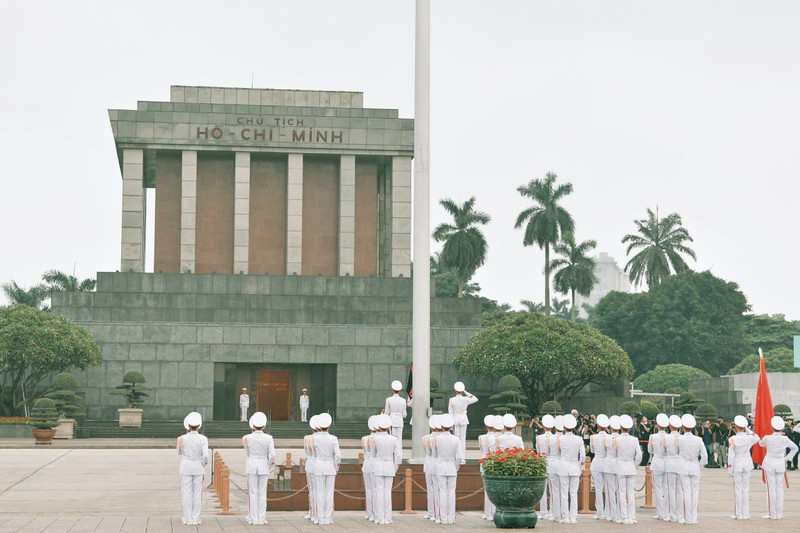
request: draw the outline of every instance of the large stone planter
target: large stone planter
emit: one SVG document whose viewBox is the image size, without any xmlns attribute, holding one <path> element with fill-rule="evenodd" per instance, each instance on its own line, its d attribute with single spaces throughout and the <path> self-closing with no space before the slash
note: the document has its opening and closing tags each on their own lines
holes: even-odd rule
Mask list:
<svg viewBox="0 0 800 533">
<path fill-rule="evenodd" d="M 118 408 L 119 418 L 119 427 L 141 427 L 142 423 L 142 409 L 136 408 Z"/>
<path fill-rule="evenodd" d="M 494 522 L 497 528 L 535 528 L 537 521 L 537 516 L 535 510 L 535 506 L 540 500 L 545 489 L 547 476 L 533 477 L 501 476 L 483 475 L 487 496 L 496 507 Z"/>
<path fill-rule="evenodd" d="M 75 423 L 76 425 L 75 419 L 61 418 L 58 420 L 60 425 L 56 428 L 55 439 L 73 439 L 75 432 Z"/>
<path fill-rule="evenodd" d="M 51 445 L 54 436 L 57 430 L 53 429 L 40 429 L 32 428 L 32 434 L 35 439 L 35 445 Z"/>
</svg>

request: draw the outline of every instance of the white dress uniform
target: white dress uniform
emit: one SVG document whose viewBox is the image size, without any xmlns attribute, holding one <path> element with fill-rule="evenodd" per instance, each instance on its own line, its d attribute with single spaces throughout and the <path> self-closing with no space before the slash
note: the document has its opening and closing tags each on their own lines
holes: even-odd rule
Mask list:
<svg viewBox="0 0 800 533">
<path fill-rule="evenodd" d="M 448 412 L 453 418 L 454 423 L 453 428 L 453 433 L 461 440 L 462 456 L 466 456 L 466 439 L 467 427 L 469 423 L 467 412 L 468 406 L 478 401 L 478 398 L 464 390 L 464 384 L 461 382 L 456 382 L 454 388 L 458 394 L 450 399 L 448 406 Z"/>
<path fill-rule="evenodd" d="M 375 456 L 373 466 L 373 472 L 375 483 L 374 507 L 376 524 L 392 524 L 392 498 L 391 494 L 394 477 L 402 460 L 402 451 L 400 447 L 399 439 L 381 430 L 373 436 L 373 440 L 375 447 Z M 389 428 L 389 416 L 383 415 L 387 417 L 385 430 Z M 384 423 L 380 423 L 383 429 Z"/>
<path fill-rule="evenodd" d="M 772 418 L 772 427 L 776 431 L 760 440 L 760 446 L 764 447 L 766 452 L 762 464 L 766 479 L 768 514 L 764 516 L 773 519 L 782 519 L 784 503 L 784 479 L 787 462 L 791 461 L 798 450 L 798 446 L 787 437 L 781 433 L 786 424 L 779 416 Z M 790 450 L 787 455 L 786 449 Z"/>
<path fill-rule="evenodd" d="M 391 434 L 399 439 L 402 449 L 402 438 L 404 426 L 404 419 L 407 415 L 407 402 L 396 391 L 394 394 L 386 399 L 384 411 L 391 419 Z M 403 387 L 398 381 L 392 383 L 393 390 L 398 391 L 394 386 Z"/>
<path fill-rule="evenodd" d="M 561 461 L 560 450 L 558 444 L 558 440 L 563 434 L 562 416 L 558 416 L 555 420 L 555 431 L 552 438 L 549 443 L 548 460 L 548 480 L 551 489 L 550 512 L 554 521 L 560 521 L 564 512 L 561 507 L 561 480 L 560 476 L 561 468 Z"/>
<path fill-rule="evenodd" d="M 455 499 L 457 475 L 458 470 L 464 458 L 460 439 L 446 430 L 453 425 L 452 420 L 449 415 L 444 415 L 441 423 L 445 430 L 434 437 L 434 445 L 436 452 L 436 472 L 439 489 L 441 508 L 440 512 L 442 524 L 453 524 L 455 520 Z"/>
<path fill-rule="evenodd" d="M 682 461 L 679 457 L 679 429 L 682 423 L 677 415 L 670 415 L 670 426 L 671 432 L 666 435 L 665 440 L 665 450 L 666 454 L 665 467 L 665 471 L 667 479 L 667 492 L 666 499 L 668 516 L 663 520 L 677 522 L 683 519 L 683 511 L 681 487 L 679 477 L 679 473 Z"/>
<path fill-rule="evenodd" d="M 595 499 L 596 513 L 593 518 L 601 520 L 605 520 L 607 511 L 606 506 L 606 501 L 608 497 L 605 490 L 604 467 L 606 452 L 605 441 L 608 437 L 607 429 L 609 421 L 607 415 L 603 414 L 599 414 L 596 419 L 600 432 L 590 437 L 590 450 L 594 455 L 590 467 L 592 482 L 595 489 Z"/>
<path fill-rule="evenodd" d="M 374 486 L 373 469 L 375 445 L 374 446 L 375 424 L 376 416 L 369 416 L 368 425 L 371 434 L 362 437 L 361 441 L 364 457 L 362 465 L 362 473 L 364 481 L 365 493 L 365 518 L 371 521 L 375 521 L 374 502 Z"/>
<path fill-rule="evenodd" d="M 316 485 L 315 475 L 316 465 L 314 439 L 316 435 L 316 423 L 317 417 L 315 414 L 309 421 L 309 425 L 315 433 L 304 437 L 304 449 L 306 457 L 305 469 L 306 477 L 306 484 L 308 492 L 309 502 L 309 513 L 304 517 L 313 521 L 317 520 L 318 514 L 317 500 L 315 491 Z"/>
<path fill-rule="evenodd" d="M 620 420 L 622 431 L 615 441 L 617 456 L 616 466 L 618 489 L 618 506 L 621 523 L 628 525 L 636 523 L 635 500 L 635 484 L 637 469 L 642 459 L 642 453 L 640 444 L 637 438 L 627 433 L 633 425 L 633 421 L 629 415 L 621 415 Z"/>
<path fill-rule="evenodd" d="M 605 439 L 606 453 L 603 470 L 604 474 L 605 488 L 607 500 L 605 517 L 607 521 L 621 522 L 620 514 L 618 493 L 617 464 L 617 453 L 616 440 L 619 436 L 618 429 L 619 428 L 618 417 L 613 416 L 609 417 L 614 421 L 614 425 L 611 426 L 612 430 Z"/>
<path fill-rule="evenodd" d="M 250 397 L 245 390 L 240 396 L 239 400 L 239 404 L 241 412 L 241 421 L 248 421 L 248 415 L 247 417 L 250 401 Z"/>
<path fill-rule="evenodd" d="M 487 428 L 487 433 L 479 436 L 478 439 L 479 449 L 481 453 L 481 459 L 485 459 L 489 453 L 494 453 L 497 449 L 497 444 L 498 434 L 495 433 L 492 424 L 492 415 L 487 415 L 484 420 L 484 424 Z M 494 512 L 494 506 L 489 499 L 486 491 L 484 487 L 484 513 L 482 517 L 488 520 L 492 519 Z M 484 470 L 483 464 L 480 464 L 480 471 L 482 475 Z"/>
<path fill-rule="evenodd" d="M 648 443 L 648 450 L 651 458 L 651 467 L 656 513 L 656 517 L 660 519 L 668 518 L 669 514 L 667 510 L 667 494 L 668 488 L 665 468 L 666 458 L 666 440 L 667 434 L 664 429 L 668 424 L 668 420 L 665 414 L 660 420 L 657 416 L 657 422 L 660 427 L 657 433 L 650 435 Z"/>
<path fill-rule="evenodd" d="M 696 524 L 699 495 L 699 485 L 701 469 L 708 463 L 708 454 L 703 439 L 689 432 L 696 426 L 695 418 L 690 414 L 684 414 L 682 420 L 686 432 L 679 437 L 679 456 L 683 464 L 679 474 L 682 494 L 683 498 L 682 502 L 685 524 Z"/>
<path fill-rule="evenodd" d="M 516 448 L 524 448 L 524 441 L 521 437 L 513 433 L 513 429 L 516 425 L 516 420 L 514 416 L 509 414 L 507 414 L 502 417 L 504 427 L 504 431 L 497 436 L 497 441 L 496 446 L 497 450 L 504 450 Z"/>
<path fill-rule="evenodd" d="M 243 445 L 246 451 L 246 457 L 245 473 L 247 477 L 249 510 L 247 520 L 249 524 L 256 525 L 266 524 L 267 494 L 268 477 L 276 458 L 273 437 L 260 430 L 255 430 L 252 434 L 243 437 Z M 251 418 L 250 423 L 252 427 L 264 427 L 266 423 L 266 417 L 263 413 L 257 412 Z"/>
<path fill-rule="evenodd" d="M 179 472 L 181 482 L 182 504 L 182 522 L 186 525 L 195 525 L 201 523 L 201 498 L 205 467 L 209 460 L 208 439 L 195 431 L 190 432 L 177 438 L 177 452 L 181 457 Z M 185 427 L 202 425 L 202 419 L 200 413 L 190 413 L 185 420 Z"/>
<path fill-rule="evenodd" d="M 554 423 L 554 416 L 547 414 L 542 417 L 542 424 L 546 430 L 541 434 L 536 436 L 535 443 L 535 450 L 541 455 L 548 456 L 549 450 L 550 440 L 554 438 L 552 431 Z M 540 501 L 540 518 L 553 520 L 548 503 L 548 497 L 552 495 L 552 490 L 549 479 L 549 457 L 546 473 L 548 479 Z"/>
<path fill-rule="evenodd" d="M 734 513 L 733 518 L 740 519 L 749 519 L 749 490 L 750 474 L 753 469 L 753 464 L 750 452 L 752 446 L 760 441 L 760 437 L 753 433 L 747 434 L 744 430 L 747 426 L 747 421 L 743 416 L 739 415 L 733 419 L 738 431 L 735 436 L 729 437 L 728 458 L 728 472 L 733 478 L 735 496 L 734 501 Z"/>
<path fill-rule="evenodd" d="M 434 443 L 435 429 L 437 428 L 436 415 L 432 415 L 429 420 L 429 425 L 431 433 L 422 437 L 422 446 L 425 456 L 423 466 L 423 471 L 425 475 L 427 503 L 427 512 L 424 518 L 431 520 L 436 520 L 437 515 L 436 500 L 436 493 L 437 489 L 435 485 L 435 470 Z"/>
<path fill-rule="evenodd" d="M 327 430 L 331 422 L 331 417 L 327 413 L 323 413 L 319 422 L 321 431 L 314 436 L 316 486 L 315 491 L 318 504 L 318 510 L 319 514 L 316 523 L 323 525 L 332 524 L 332 515 L 334 508 L 334 491 L 336 475 L 341 461 L 341 454 L 337 437 L 329 434 Z"/>
<path fill-rule="evenodd" d="M 310 399 L 306 392 L 304 391 L 299 400 L 299 405 L 301 412 L 301 422 L 307 422 L 307 413 L 310 403 Z"/>
<path fill-rule="evenodd" d="M 560 475 L 561 495 L 561 506 L 562 523 L 577 523 L 578 504 L 577 495 L 581 471 L 585 462 L 585 447 L 583 443 L 583 439 L 572 432 L 576 425 L 575 417 L 568 413 L 564 418 L 565 434 L 558 439 L 561 459 Z"/>
</svg>

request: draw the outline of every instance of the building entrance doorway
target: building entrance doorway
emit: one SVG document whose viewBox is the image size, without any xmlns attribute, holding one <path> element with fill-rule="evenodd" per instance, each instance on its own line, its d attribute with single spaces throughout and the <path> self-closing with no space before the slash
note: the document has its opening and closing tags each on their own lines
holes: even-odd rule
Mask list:
<svg viewBox="0 0 800 533">
<path fill-rule="evenodd" d="M 290 374 L 288 370 L 265 370 L 259 369 L 257 373 L 257 379 L 256 400 L 257 410 L 268 414 L 271 420 L 278 421 L 286 421 L 290 420 Z"/>
</svg>

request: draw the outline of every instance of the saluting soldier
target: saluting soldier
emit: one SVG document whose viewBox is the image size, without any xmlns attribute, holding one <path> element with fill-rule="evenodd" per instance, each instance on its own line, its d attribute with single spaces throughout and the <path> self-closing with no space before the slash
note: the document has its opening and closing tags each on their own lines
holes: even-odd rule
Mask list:
<svg viewBox="0 0 800 533">
<path fill-rule="evenodd" d="M 783 519 L 784 489 L 783 483 L 786 475 L 786 466 L 798 452 L 798 446 L 782 433 L 785 427 L 785 421 L 779 416 L 774 416 L 771 420 L 771 425 L 774 431 L 772 435 L 766 436 L 760 440 L 759 444 L 766 449 L 762 467 L 766 477 L 767 499 L 767 505 L 768 513 L 762 517 L 768 519 Z M 787 455 L 786 449 L 790 450 Z"/>
<path fill-rule="evenodd" d="M 436 520 L 436 488 L 434 484 L 435 480 L 435 470 L 434 443 L 435 431 L 437 427 L 437 415 L 432 415 L 429 419 L 429 423 L 430 433 L 422 437 L 422 447 L 425 454 L 423 469 L 426 483 L 427 511 L 424 518 L 434 521 Z"/>
<path fill-rule="evenodd" d="M 734 502 L 734 513 L 730 518 L 737 519 L 749 519 L 749 491 L 750 473 L 753 469 L 753 464 L 750 452 L 753 445 L 760 441 L 760 437 L 748 429 L 747 419 L 741 415 L 737 415 L 734 419 L 736 434 L 729 438 L 728 459 L 728 472 L 733 478 L 735 495 Z"/>
<path fill-rule="evenodd" d="M 398 438 L 388 432 L 393 423 L 389 415 L 378 415 L 378 423 L 379 429 L 373 437 L 375 448 L 375 455 L 373 467 L 373 473 L 375 484 L 374 506 L 375 510 L 375 523 L 385 525 L 392 524 L 392 501 L 391 494 L 394 477 L 402 460 L 402 452 Z"/>
<path fill-rule="evenodd" d="M 456 395 L 449 400 L 448 409 L 448 413 L 453 417 L 453 433 L 460 439 L 461 445 L 461 456 L 465 458 L 466 452 L 466 439 L 467 427 L 469 423 L 467 412 L 468 406 L 478 401 L 478 398 L 466 391 L 463 382 L 459 381 L 454 384 L 454 388 Z"/>
<path fill-rule="evenodd" d="M 547 457 L 549 453 L 550 441 L 555 438 L 552 431 L 555 421 L 554 417 L 549 414 L 545 414 L 540 421 L 544 431 L 535 438 L 535 446 L 537 453 Z M 540 501 L 540 518 L 547 520 L 553 520 L 553 516 L 550 511 L 550 506 L 548 501 L 548 497 L 552 498 L 552 488 L 549 478 L 550 464 L 548 459 L 547 464 L 547 469 L 545 474 L 548 478 L 547 482 Z"/>
<path fill-rule="evenodd" d="M 697 524 L 697 513 L 699 497 L 699 481 L 701 470 L 708 462 L 709 458 L 707 450 L 701 437 L 692 434 L 692 430 L 696 427 L 696 418 L 690 414 L 684 414 L 681 419 L 684 430 L 684 434 L 679 437 L 679 456 L 684 464 L 680 476 L 681 491 L 683 496 L 682 506 L 684 510 L 684 519 L 686 524 Z"/>
<path fill-rule="evenodd" d="M 318 417 L 319 432 L 314 436 L 315 468 L 317 485 L 315 490 L 318 501 L 318 507 L 319 515 L 315 523 L 322 525 L 332 524 L 332 515 L 334 508 L 334 494 L 335 480 L 341 461 L 341 455 L 337 437 L 327 433 L 333 419 L 329 413 L 321 413 Z"/>
<path fill-rule="evenodd" d="M 184 426 L 189 432 L 177 438 L 177 452 L 181 457 L 179 472 L 181 482 L 182 504 L 182 521 L 184 525 L 201 525 L 201 497 L 203 480 L 205 472 L 205 467 L 209 459 L 208 440 L 205 436 L 197 433 L 202 425 L 202 416 L 196 412 L 190 412 L 184 420 Z"/>
<path fill-rule="evenodd" d="M 248 523 L 252 525 L 266 525 L 267 491 L 268 479 L 271 469 L 275 462 L 276 455 L 272 436 L 263 432 L 267 422 L 267 416 L 262 412 L 256 412 L 251 417 L 249 423 L 252 430 L 252 434 L 243 437 L 243 443 L 246 453 L 245 473 L 247 477 L 249 513 L 247 519 Z"/>
<path fill-rule="evenodd" d="M 560 449 L 561 463 L 560 475 L 561 487 L 561 523 L 577 524 L 578 509 L 577 494 L 581 471 L 585 462 L 585 449 L 582 438 L 575 435 L 573 431 L 577 425 L 577 421 L 574 415 L 568 414 L 563 417 L 564 433 L 559 439 L 558 444 Z"/>
<path fill-rule="evenodd" d="M 620 422 L 618 415 L 612 415 L 609 419 L 609 426 L 610 432 L 608 437 L 605 441 L 606 445 L 606 457 L 604 463 L 604 480 L 606 484 L 607 501 L 606 516 L 606 520 L 621 523 L 619 503 L 619 492 L 617 470 L 617 450 L 616 441 L 619 436 Z"/>
<path fill-rule="evenodd" d="M 391 385 L 393 394 L 385 400 L 385 404 L 384 413 L 391 417 L 391 434 L 399 440 L 402 448 L 402 437 L 404 425 L 404 419 L 407 415 L 407 401 L 398 395 L 402 389 L 402 383 L 396 379 Z"/>
<path fill-rule="evenodd" d="M 373 474 L 374 453 L 375 449 L 374 440 L 374 436 L 377 430 L 375 426 L 377 415 L 369 416 L 368 423 L 369 434 L 363 437 L 361 441 L 364 457 L 362 465 L 362 473 L 364 481 L 365 493 L 365 518 L 371 521 L 375 521 L 374 503 L 374 491 L 375 493 Z"/>
<path fill-rule="evenodd" d="M 617 460 L 616 464 L 618 487 L 618 504 L 621 523 L 627 525 L 636 524 L 635 499 L 635 484 L 637 468 L 642 462 L 642 452 L 638 439 L 629 433 L 633 425 L 633 419 L 626 414 L 621 416 L 619 421 L 622 431 L 615 440 Z"/>
<path fill-rule="evenodd" d="M 592 519 L 605 520 L 608 512 L 607 507 L 608 494 L 605 490 L 605 484 L 604 473 L 606 453 L 606 445 L 605 441 L 609 438 L 607 431 L 609 424 L 609 419 L 607 415 L 603 414 L 598 414 L 596 418 L 596 423 L 598 428 L 598 432 L 590 437 L 590 450 L 593 455 L 590 467 L 592 480 L 595 490 L 595 499 L 596 513 Z"/>
<path fill-rule="evenodd" d="M 443 431 L 435 436 L 437 482 L 439 486 L 441 517 L 436 523 L 451 524 L 455 523 L 455 500 L 457 473 L 464 459 L 463 450 L 459 438 L 449 432 L 454 425 L 453 417 L 449 414 L 441 415 L 440 424 Z"/>
<path fill-rule="evenodd" d="M 495 432 L 493 424 L 493 415 L 486 415 L 484 418 L 484 425 L 487 433 L 478 436 L 479 447 L 481 454 L 481 459 L 486 459 L 487 456 L 497 450 L 497 442 L 498 436 Z M 488 497 L 484 483 L 484 513 L 481 517 L 487 520 L 493 520 L 494 506 Z M 480 471 L 483 475 L 484 469 L 482 462 L 480 465 Z"/>
<path fill-rule="evenodd" d="M 317 421 L 317 415 L 313 415 L 308 422 L 313 433 L 304 437 L 304 449 L 306 457 L 305 469 L 306 477 L 306 482 L 309 500 L 309 513 L 303 517 L 313 522 L 318 519 L 318 510 L 316 494 L 315 490 L 316 486 L 315 473 L 316 469 L 315 467 L 316 461 L 315 456 L 314 439 L 315 435 L 318 430 Z"/>
<path fill-rule="evenodd" d="M 663 413 L 659 413 L 656 418 L 657 432 L 650 435 L 648 443 L 648 449 L 651 459 L 651 467 L 656 513 L 655 518 L 664 520 L 669 517 L 667 502 L 668 485 L 665 468 L 666 458 L 666 440 L 667 436 L 666 429 L 669 425 L 669 417 Z"/>
</svg>

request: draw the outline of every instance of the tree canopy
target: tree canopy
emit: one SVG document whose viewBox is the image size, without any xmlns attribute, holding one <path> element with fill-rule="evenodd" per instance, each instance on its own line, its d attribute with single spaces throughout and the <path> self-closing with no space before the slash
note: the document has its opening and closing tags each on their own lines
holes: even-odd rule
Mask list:
<svg viewBox="0 0 800 533">
<path fill-rule="evenodd" d="M 747 300 L 736 284 L 716 277 L 709 272 L 686 272 L 668 278 L 645 293 L 632 294 L 612 292 L 599 301 L 595 309 L 595 325 L 605 334 L 612 338 L 629 354 L 637 372 L 641 374 L 663 364 L 680 363 L 694 366 L 715 376 L 725 373 L 749 352 L 742 315 L 748 308 Z"/>
<path fill-rule="evenodd" d="M 765 353 L 782 347 L 793 351 L 793 335 L 800 335 L 800 321 L 787 321 L 783 315 L 748 315 L 743 316 L 747 333 L 747 340 L 750 346 L 749 353 L 755 354 L 760 347 Z"/>
<path fill-rule="evenodd" d="M 539 413 L 542 402 L 556 397 L 569 398 L 589 383 L 601 383 L 633 377 L 633 367 L 626 353 L 612 340 L 591 327 L 534 313 L 521 313 L 509 317 L 495 326 L 485 329 L 470 339 L 454 359 L 453 363 L 459 372 L 473 376 L 515 376 L 520 380 L 531 413 Z"/>
<path fill-rule="evenodd" d="M 0 309 L 0 370 L 5 380 L 4 394 L 0 408 L 4 414 L 12 415 L 23 412 L 23 388 L 27 403 L 32 403 L 40 394 L 40 383 L 52 372 L 59 372 L 72 368 L 84 369 L 91 365 L 99 365 L 102 359 L 100 350 L 88 331 L 66 318 L 19 304 Z"/>
<path fill-rule="evenodd" d="M 786 348 L 780 347 L 764 353 L 765 365 L 767 372 L 800 372 L 800 368 L 794 367 L 794 355 L 793 351 Z M 751 354 L 746 357 L 728 372 L 730 374 L 736 374 L 760 372 L 760 358 L 758 354 Z"/>
<path fill-rule="evenodd" d="M 693 379 L 702 379 L 711 378 L 712 376 L 706 372 L 694 367 L 682 364 L 667 364 L 660 365 L 649 371 L 641 375 L 634 380 L 634 387 L 644 392 L 657 393 L 666 393 L 676 389 L 680 389 L 684 391 L 688 391 L 688 382 Z"/>
</svg>

